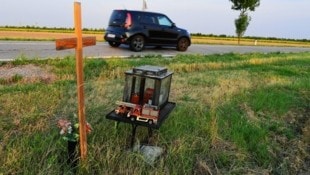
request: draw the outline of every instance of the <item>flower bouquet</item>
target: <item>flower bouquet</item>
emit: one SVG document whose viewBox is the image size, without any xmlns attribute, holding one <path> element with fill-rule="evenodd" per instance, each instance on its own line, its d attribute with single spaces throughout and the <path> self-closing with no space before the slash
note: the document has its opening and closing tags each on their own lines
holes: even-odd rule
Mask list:
<svg viewBox="0 0 310 175">
<path fill-rule="evenodd" d="M 59 119 L 57 122 L 57 126 L 61 129 L 60 132 L 61 136 L 62 135 L 64 136 L 62 138 L 68 142 L 67 149 L 68 147 L 68 163 L 72 165 L 74 167 L 76 167 L 78 159 L 76 148 L 77 144 L 79 140 L 79 123 L 71 123 L 69 120 L 65 119 Z M 88 134 L 92 131 L 92 127 L 91 126 L 87 121 L 85 127 L 87 135 Z"/>
</svg>

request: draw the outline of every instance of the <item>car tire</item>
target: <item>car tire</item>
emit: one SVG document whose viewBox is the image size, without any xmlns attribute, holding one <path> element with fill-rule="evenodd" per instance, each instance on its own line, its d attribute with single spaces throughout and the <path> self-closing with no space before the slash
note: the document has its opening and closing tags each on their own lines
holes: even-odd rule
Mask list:
<svg viewBox="0 0 310 175">
<path fill-rule="evenodd" d="M 153 120 L 149 119 L 151 120 L 148 120 L 148 124 L 151 125 L 154 123 Z"/>
<path fill-rule="evenodd" d="M 186 51 L 190 44 L 190 43 L 189 39 L 185 38 L 180 38 L 177 44 L 177 50 L 180 51 Z"/>
<path fill-rule="evenodd" d="M 145 41 L 144 37 L 140 35 L 136 35 L 135 37 L 134 35 L 130 42 L 130 48 L 132 51 L 139 52 L 143 50 L 144 49 Z"/>
<path fill-rule="evenodd" d="M 112 41 L 110 41 L 108 42 L 111 47 L 119 47 L 121 43 L 116 42 Z"/>
<path fill-rule="evenodd" d="M 131 116 L 130 119 L 133 123 L 135 121 L 135 117 Z"/>
</svg>

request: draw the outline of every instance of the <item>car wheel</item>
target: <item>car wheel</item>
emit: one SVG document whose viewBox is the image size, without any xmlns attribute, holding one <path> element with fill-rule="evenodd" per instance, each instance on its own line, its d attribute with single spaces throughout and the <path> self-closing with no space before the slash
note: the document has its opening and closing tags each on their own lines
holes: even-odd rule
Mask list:
<svg viewBox="0 0 310 175">
<path fill-rule="evenodd" d="M 133 123 L 135 121 L 135 117 L 131 116 L 130 119 Z"/>
<path fill-rule="evenodd" d="M 121 43 L 116 42 L 112 41 L 110 41 L 108 42 L 111 47 L 119 47 Z"/>
<path fill-rule="evenodd" d="M 148 124 L 152 125 L 153 124 L 153 120 L 150 119 L 148 122 Z"/>
<path fill-rule="evenodd" d="M 177 50 L 180 51 L 186 51 L 190 43 L 188 39 L 186 38 L 183 38 L 179 39 L 179 40 L 177 44 Z"/>
<path fill-rule="evenodd" d="M 142 51 L 144 48 L 145 41 L 144 37 L 140 35 L 137 35 L 133 37 L 130 42 L 130 49 L 136 52 Z"/>
</svg>

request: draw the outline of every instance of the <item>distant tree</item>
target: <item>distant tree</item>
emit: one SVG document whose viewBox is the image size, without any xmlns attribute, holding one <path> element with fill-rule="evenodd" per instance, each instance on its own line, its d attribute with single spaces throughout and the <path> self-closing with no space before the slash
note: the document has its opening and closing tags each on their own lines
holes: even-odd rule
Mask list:
<svg viewBox="0 0 310 175">
<path fill-rule="evenodd" d="M 250 18 L 247 14 L 241 14 L 240 13 L 239 18 L 235 19 L 236 35 L 237 33 L 238 40 L 238 44 L 240 44 L 240 39 L 244 34 L 249 24 Z"/>
<path fill-rule="evenodd" d="M 234 10 L 236 10 L 240 11 L 240 15 L 239 16 L 235 21 L 236 32 L 238 39 L 238 44 L 240 44 L 240 39 L 244 34 L 248 26 L 251 19 L 249 15 L 248 16 L 248 11 L 255 11 L 255 8 L 259 6 L 260 4 L 260 0 L 230 0 L 233 4 L 231 8 Z"/>
</svg>

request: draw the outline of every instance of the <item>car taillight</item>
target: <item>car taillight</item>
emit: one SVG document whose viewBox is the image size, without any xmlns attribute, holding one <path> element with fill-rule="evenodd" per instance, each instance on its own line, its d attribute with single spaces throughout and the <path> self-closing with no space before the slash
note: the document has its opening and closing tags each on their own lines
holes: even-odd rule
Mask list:
<svg viewBox="0 0 310 175">
<path fill-rule="evenodd" d="M 124 27 L 128 29 L 132 24 L 132 18 L 130 13 L 127 13 L 127 15 Z"/>
</svg>

